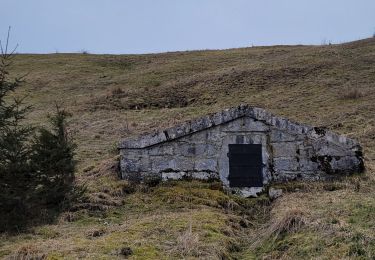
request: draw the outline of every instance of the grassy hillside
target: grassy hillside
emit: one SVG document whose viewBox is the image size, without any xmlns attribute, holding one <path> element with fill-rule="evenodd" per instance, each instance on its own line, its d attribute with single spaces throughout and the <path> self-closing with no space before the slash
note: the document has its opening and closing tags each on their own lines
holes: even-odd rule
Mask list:
<svg viewBox="0 0 375 260">
<path fill-rule="evenodd" d="M 3 235 L 0 239 L 0 257 L 45 256 L 51 258 L 96 258 L 110 259 L 121 256 L 121 248 L 131 247 L 134 259 L 195 257 L 208 258 L 292 258 L 297 259 L 313 257 L 327 259 L 357 258 L 362 259 L 375 257 L 375 124 L 375 38 L 338 45 L 316 46 L 286 46 L 258 47 L 217 51 L 180 52 L 150 55 L 99 55 L 81 54 L 17 55 L 12 71 L 13 75 L 28 74 L 24 87 L 16 94 L 28 96 L 27 101 L 35 107 L 28 119 L 37 125 L 46 122 L 46 114 L 53 109 L 55 101 L 62 102 L 73 114 L 71 125 L 78 144 L 79 180 L 89 184 L 88 200 L 65 214 L 54 224 L 36 227 L 28 233 L 17 235 Z M 167 183 L 154 187 L 137 187 L 134 191 L 126 182 L 117 180 L 114 170 L 117 142 L 122 138 L 169 125 L 235 105 L 246 103 L 267 109 L 274 113 L 304 123 L 326 127 L 359 140 L 364 148 L 367 172 L 362 176 L 355 176 L 336 183 L 325 184 L 321 183 L 309 184 L 293 183 L 283 186 L 284 196 L 272 203 L 263 197 L 256 200 L 244 200 L 225 193 L 217 185 L 194 182 Z"/>
</svg>

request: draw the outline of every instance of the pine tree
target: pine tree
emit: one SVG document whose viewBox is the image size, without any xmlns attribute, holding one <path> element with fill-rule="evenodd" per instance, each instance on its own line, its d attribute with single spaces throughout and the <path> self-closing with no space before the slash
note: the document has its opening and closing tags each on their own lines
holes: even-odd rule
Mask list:
<svg viewBox="0 0 375 260">
<path fill-rule="evenodd" d="M 10 95 L 18 88 L 22 80 L 18 78 L 11 80 L 9 78 L 8 70 L 12 63 L 13 54 L 15 49 L 8 54 L 9 30 L 5 47 L 0 43 L 1 50 L 0 61 L 0 191 L 0 210 L 3 214 L 2 221 L 0 219 L 0 224 L 9 224 L 18 222 L 27 210 L 27 201 L 30 194 L 29 190 L 33 188 L 30 186 L 31 174 L 29 167 L 30 151 L 29 141 L 33 131 L 32 127 L 21 124 L 24 117 L 31 107 L 23 105 L 23 99 L 16 98 L 10 99 Z M 10 219 L 10 223 L 5 221 Z"/>
<path fill-rule="evenodd" d="M 10 80 L 8 70 L 12 62 L 14 50 L 8 53 L 9 30 L 5 47 L 0 43 L 1 50 L 0 61 L 0 231 L 24 228 L 30 222 L 37 222 L 41 211 L 47 212 L 51 210 L 55 212 L 66 202 L 83 194 L 84 187 L 74 186 L 74 172 L 75 168 L 74 153 L 75 146 L 67 131 L 66 120 L 69 115 L 66 111 L 57 107 L 56 115 L 50 116 L 51 130 L 40 128 L 36 136 L 34 128 L 24 122 L 26 115 L 32 107 L 23 105 L 23 99 L 17 98 L 11 99 L 13 92 L 23 83 L 21 78 Z"/>
<path fill-rule="evenodd" d="M 40 129 L 32 147 L 33 153 L 31 159 L 32 164 L 35 174 L 35 179 L 39 185 L 37 191 L 38 200 L 47 206 L 52 207 L 58 206 L 67 199 L 74 187 L 74 174 L 75 168 L 74 153 L 75 145 L 72 140 L 67 131 L 66 124 L 66 119 L 70 114 L 56 106 L 57 110 L 55 115 L 49 117 L 52 128 L 52 130 L 48 130 L 43 128 Z"/>
</svg>

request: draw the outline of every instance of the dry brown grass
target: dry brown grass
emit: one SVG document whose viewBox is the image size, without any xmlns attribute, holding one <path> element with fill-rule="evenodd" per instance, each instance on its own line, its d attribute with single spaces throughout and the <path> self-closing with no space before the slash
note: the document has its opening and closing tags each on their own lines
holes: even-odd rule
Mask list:
<svg viewBox="0 0 375 260">
<path fill-rule="evenodd" d="M 195 255 L 191 249 L 198 239 L 200 245 L 197 254 L 202 258 L 236 257 L 240 259 L 249 258 L 282 258 L 297 259 L 312 258 L 341 259 L 359 257 L 373 258 L 375 206 L 373 202 L 375 177 L 375 101 L 375 38 L 339 45 L 315 46 L 281 46 L 248 48 L 219 51 L 185 52 L 145 55 L 96 55 L 84 54 L 18 55 L 12 69 L 13 75 L 29 74 L 24 87 L 18 94 L 27 94 L 29 103 L 34 105 L 34 110 L 27 119 L 34 124 L 45 124 L 47 112 L 52 112 L 54 101 L 62 101 L 73 114 L 71 125 L 78 144 L 77 157 L 79 161 L 78 180 L 88 185 L 88 199 L 78 206 L 77 211 L 64 213 L 56 225 L 36 227 L 35 232 L 13 236 L 4 234 L 0 239 L 0 257 L 22 254 L 45 254 L 52 258 L 64 258 L 112 259 L 118 257 L 119 249 L 130 247 L 134 258 L 143 259 L 181 258 L 181 254 L 174 253 L 173 248 L 186 248 L 185 255 Z M 251 201 L 241 201 L 224 193 L 219 189 L 213 190 L 203 183 L 189 188 L 183 183 L 175 185 L 134 189 L 127 182 L 118 180 L 115 170 L 117 150 L 116 145 L 121 138 L 168 126 L 240 103 L 246 103 L 267 109 L 274 113 L 304 123 L 325 127 L 359 140 L 364 148 L 367 172 L 364 177 L 358 176 L 331 183 L 301 183 L 285 187 L 283 196 L 274 203 L 269 217 L 269 206 L 254 206 Z M 261 231 L 268 233 L 255 249 L 249 247 L 254 241 L 250 239 Z M 94 239 L 88 234 L 103 229 L 106 233 Z M 36 249 L 20 250 L 34 244 Z M 241 245 L 236 249 L 232 248 L 233 241 Z M 186 232 L 191 219 L 192 232 Z M 276 243 L 268 243 L 272 238 L 277 235 Z"/>
<path fill-rule="evenodd" d="M 364 96 L 365 95 L 364 92 L 355 87 L 350 84 L 347 84 L 344 89 L 340 94 L 342 99 L 346 100 L 345 99 L 349 100 L 354 99 L 358 99 Z"/>
<path fill-rule="evenodd" d="M 199 236 L 197 233 L 193 233 L 191 226 L 190 228 L 177 237 L 177 239 L 176 252 L 182 256 L 182 257 L 195 256 L 199 256 L 200 254 L 199 250 L 200 244 Z"/>
<path fill-rule="evenodd" d="M 260 230 L 256 237 L 254 237 L 254 241 L 250 247 L 255 248 L 262 244 L 265 240 L 270 239 L 274 241 L 280 238 L 281 235 L 289 234 L 300 231 L 303 226 L 307 223 L 306 216 L 306 212 L 295 208 L 291 208 L 280 214 L 275 215 L 273 219 L 268 223 L 268 226 Z"/>
<path fill-rule="evenodd" d="M 242 103 L 263 107 L 277 114 L 305 123 L 327 127 L 335 131 L 359 139 L 362 143 L 366 143 L 365 152 L 373 159 L 375 155 L 374 148 L 375 119 L 369 115 L 375 110 L 374 102 L 375 96 L 375 69 L 372 65 L 375 59 L 375 39 L 366 40 L 341 45 L 319 46 L 285 46 L 246 48 L 221 51 L 185 52 L 151 55 L 91 55 L 69 54 L 45 55 L 20 55 L 16 57 L 12 72 L 18 76 L 30 71 L 25 87 L 20 94 L 27 94 L 29 102 L 34 105 L 34 111 L 30 116 L 30 121 L 37 123 L 44 123 L 46 113 L 53 110 L 53 101 L 62 101 L 73 114 L 72 124 L 79 147 L 78 156 L 82 169 L 96 162 L 112 156 L 116 144 L 121 138 L 158 128 L 162 128 L 179 122 Z M 361 98 L 342 99 L 341 95 L 353 91 L 346 88 L 350 85 L 355 92 L 364 94 Z"/>
<path fill-rule="evenodd" d="M 42 253 L 34 246 L 30 244 L 28 245 L 26 245 L 19 248 L 16 253 L 8 258 L 10 260 L 43 260 L 47 258 L 46 254 Z"/>
<path fill-rule="evenodd" d="M 375 255 L 375 237 L 373 232 L 369 232 L 375 225 L 374 219 L 375 213 L 375 204 L 370 194 L 374 194 L 374 182 L 370 179 L 355 177 L 352 181 L 361 183 L 359 189 L 355 189 L 356 184 L 350 185 L 351 179 L 344 180 L 339 189 L 325 189 L 323 183 L 317 183 L 314 188 L 305 191 L 299 187 L 297 192 L 290 189 L 272 206 L 271 219 L 265 227 L 261 227 L 251 239 L 252 245 L 252 251 L 256 251 L 258 256 L 263 256 L 267 259 L 297 259 L 312 258 L 335 259 L 352 259 L 358 257 L 362 259 L 372 259 Z M 366 173 L 373 175 L 374 171 Z"/>
</svg>

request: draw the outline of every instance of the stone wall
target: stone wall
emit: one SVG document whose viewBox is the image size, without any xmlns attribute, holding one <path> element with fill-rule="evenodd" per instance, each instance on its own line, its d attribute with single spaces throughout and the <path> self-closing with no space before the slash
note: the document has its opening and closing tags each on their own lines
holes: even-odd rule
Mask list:
<svg viewBox="0 0 375 260">
<path fill-rule="evenodd" d="M 228 186 L 229 165 L 228 152 L 228 144 L 262 144 L 263 172 L 263 181 L 265 185 L 272 181 L 285 181 L 299 179 L 317 180 L 354 172 L 361 172 L 363 168 L 362 154 L 360 145 L 355 141 L 322 129 L 294 123 L 286 119 L 274 116 L 263 109 L 243 105 L 238 107 L 229 109 L 191 121 L 182 124 L 159 132 L 155 132 L 135 139 L 122 141 L 120 145 L 122 178 L 136 180 L 141 180 L 145 178 L 178 179 L 189 177 L 200 179 L 219 179 Z M 253 192 L 260 189 L 248 187 L 248 192 Z"/>
</svg>

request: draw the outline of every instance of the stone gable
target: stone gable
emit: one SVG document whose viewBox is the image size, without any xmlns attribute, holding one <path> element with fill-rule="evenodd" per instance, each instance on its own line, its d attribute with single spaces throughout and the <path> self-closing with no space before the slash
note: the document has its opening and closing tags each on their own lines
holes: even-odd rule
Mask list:
<svg viewBox="0 0 375 260">
<path fill-rule="evenodd" d="M 144 135 L 134 139 L 121 140 L 119 147 L 121 156 L 121 175 L 123 179 L 142 180 L 146 178 L 158 178 L 163 180 L 188 178 L 205 179 L 220 179 L 226 187 L 230 187 L 246 196 L 253 195 L 261 190 L 271 182 L 281 182 L 300 179 L 311 180 L 317 180 L 333 178 L 345 174 L 363 171 L 362 149 L 356 141 L 320 128 L 298 124 L 284 118 L 277 117 L 260 108 L 251 107 L 247 105 L 232 108 L 194 120 L 183 123 L 174 127 Z M 245 180 L 251 178 L 245 174 L 252 174 L 251 156 L 236 162 L 236 156 L 231 163 L 229 159 L 229 146 L 234 144 L 241 145 L 249 148 L 253 145 L 261 145 L 261 169 L 253 168 L 257 171 L 261 170 L 262 187 L 232 187 L 230 180 L 236 174 Z M 244 169 L 243 173 L 239 169 Z"/>
</svg>

